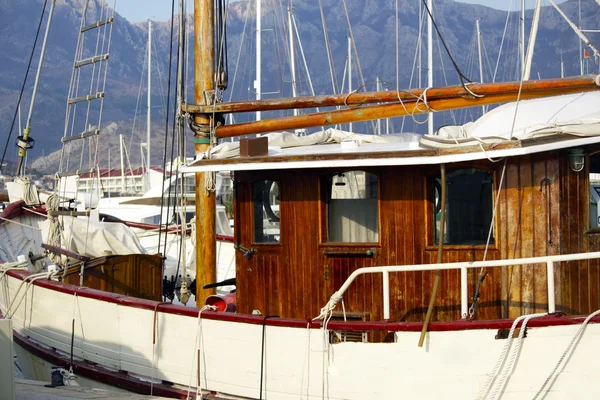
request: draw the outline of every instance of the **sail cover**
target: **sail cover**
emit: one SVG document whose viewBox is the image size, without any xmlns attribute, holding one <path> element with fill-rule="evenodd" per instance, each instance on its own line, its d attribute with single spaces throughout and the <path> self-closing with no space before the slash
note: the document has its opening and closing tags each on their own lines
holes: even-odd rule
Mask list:
<svg viewBox="0 0 600 400">
<path fill-rule="evenodd" d="M 95 221 L 91 218 L 86 219 L 68 216 L 64 216 L 61 224 L 63 228 L 62 239 L 62 247 L 67 250 L 83 255 L 91 257 L 98 257 L 112 255 L 145 254 L 146 253 L 134 232 L 127 226 L 121 223 L 114 223 Z M 49 223 L 47 220 L 40 224 L 44 242 L 47 243 L 47 235 L 49 231 Z"/>
<path fill-rule="evenodd" d="M 551 135 L 600 136 L 600 91 L 566 95 L 509 103 L 496 108 L 475 121 L 459 126 L 446 126 L 439 129 L 435 135 L 424 135 L 420 142 L 420 146 L 439 148 L 477 145 L 479 143 L 491 144 L 509 140 L 520 140 Z"/>
</svg>

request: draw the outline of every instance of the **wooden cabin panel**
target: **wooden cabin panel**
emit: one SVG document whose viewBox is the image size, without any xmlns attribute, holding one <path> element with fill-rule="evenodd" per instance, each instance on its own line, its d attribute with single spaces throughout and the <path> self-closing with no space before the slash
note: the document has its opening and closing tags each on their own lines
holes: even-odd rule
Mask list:
<svg viewBox="0 0 600 400">
<path fill-rule="evenodd" d="M 281 297 L 283 293 L 281 272 L 285 266 L 280 263 L 282 251 L 282 244 L 270 244 L 254 243 L 253 232 L 253 215 L 251 189 L 252 176 L 245 177 L 241 174 L 243 178 L 236 182 L 236 213 L 244 218 L 236 227 L 235 233 L 236 241 L 239 250 L 236 255 L 236 300 L 238 312 L 250 314 L 256 309 L 263 315 L 281 315 L 284 302 Z"/>
<path fill-rule="evenodd" d="M 546 154 L 542 156 L 526 156 L 508 162 L 502 199 L 499 230 L 502 241 L 502 258 L 513 258 L 533 257 L 557 254 L 559 250 L 556 245 L 558 238 L 553 236 L 559 223 L 559 211 L 552 201 L 559 196 L 559 187 L 556 183 L 559 179 L 558 156 L 550 157 Z M 507 316 L 514 317 L 530 313 L 547 311 L 547 282 L 545 265 L 508 266 L 504 279 L 502 297 L 507 299 L 508 311 Z"/>
<path fill-rule="evenodd" d="M 282 181 L 282 197 L 286 202 L 281 206 L 282 236 L 282 244 L 285 249 L 285 261 L 287 265 L 286 269 L 289 273 L 285 280 L 287 291 L 287 297 L 285 315 L 298 318 L 315 317 L 328 300 L 331 294 L 325 290 L 326 278 L 325 265 L 317 262 L 319 258 L 319 204 L 319 185 L 318 180 L 312 179 L 304 173 L 295 173 L 285 172 L 285 177 Z"/>
<path fill-rule="evenodd" d="M 354 270 L 371 266 L 433 263 L 437 262 L 437 248 L 432 241 L 433 211 L 428 185 L 432 176 L 438 173 L 436 168 L 387 167 L 371 170 L 379 176 L 379 243 L 327 243 L 326 205 L 323 190 L 323 178 L 338 171 L 328 170 L 268 171 L 268 178 L 281 181 L 281 243 L 277 245 L 252 244 L 252 213 L 250 182 L 258 177 L 265 179 L 264 171 L 239 173 L 240 182 L 236 191 L 236 243 L 258 250 L 250 257 L 237 256 L 238 288 L 238 310 L 243 313 L 258 309 L 263 313 L 300 318 L 314 316 Z M 548 155 L 531 155 L 508 160 L 503 178 L 504 163 L 478 162 L 475 167 L 493 169 L 496 191 L 503 180 L 496 213 L 495 242 L 486 251 L 485 246 L 445 246 L 442 261 L 451 262 L 511 258 L 531 257 L 600 249 L 600 234 L 587 234 L 589 190 L 584 173 L 577 174 L 570 170 L 567 157 L 559 152 Z M 486 269 L 477 304 L 477 319 L 514 317 L 547 309 L 546 265 Z M 598 308 L 599 262 L 555 264 L 557 308 L 567 312 L 584 312 Z M 417 272 L 390 274 L 390 295 L 393 320 L 422 321 L 432 292 L 435 272 Z M 343 297 L 346 311 L 378 319 L 383 318 L 382 283 L 380 275 L 359 278 Z M 443 272 L 434 315 L 436 320 L 454 320 L 460 317 L 460 271 Z M 469 304 L 475 294 L 481 271 L 471 269 L 468 274 Z M 323 254 L 329 250 L 355 252 L 375 249 L 375 257 L 352 254 Z M 451 168 L 465 167 L 462 163 Z"/>
<path fill-rule="evenodd" d="M 561 253 L 566 254 L 585 251 L 583 245 L 587 224 L 584 213 L 588 206 L 589 196 L 585 182 L 586 176 L 583 172 L 576 173 L 570 169 L 568 157 L 564 157 L 561 164 L 561 181 L 562 187 L 561 200 L 562 232 Z M 587 275 L 587 263 L 581 262 L 564 262 L 554 266 L 557 270 L 561 284 L 560 291 L 557 295 L 557 311 L 562 311 L 571 314 L 578 314 L 584 312 L 584 305 L 587 301 L 587 284 L 585 280 Z"/>
<path fill-rule="evenodd" d="M 89 262 L 84 271 L 83 286 L 108 292 L 152 300 L 161 301 L 162 297 L 162 280 L 163 258 L 159 255 L 132 254 L 134 255 L 107 256 L 95 259 Z M 65 282 L 71 284 L 80 285 L 79 267 L 74 267 L 68 270 Z"/>
</svg>

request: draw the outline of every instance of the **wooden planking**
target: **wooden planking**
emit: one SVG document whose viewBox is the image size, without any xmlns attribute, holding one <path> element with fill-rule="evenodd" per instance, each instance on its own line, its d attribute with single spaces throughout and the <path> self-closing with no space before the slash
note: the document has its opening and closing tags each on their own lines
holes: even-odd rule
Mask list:
<svg viewBox="0 0 600 400">
<path fill-rule="evenodd" d="M 124 255 L 101 257 L 86 263 L 85 271 L 83 275 L 83 286 L 118 294 L 157 301 L 162 301 L 162 279 L 163 256 L 157 255 L 133 254 L 131 255 Z M 64 282 L 79 286 L 80 282 L 79 267 L 76 266 L 69 270 Z"/>
<path fill-rule="evenodd" d="M 250 313 L 256 306 L 291 317 L 303 318 L 316 315 L 332 294 L 354 270 L 373 265 L 415 264 L 435 262 L 437 251 L 431 239 L 431 205 L 426 178 L 437 173 L 437 168 L 387 167 L 375 170 L 380 177 L 380 240 L 375 257 L 324 256 L 323 249 L 342 250 L 370 249 L 374 244 L 360 245 L 329 244 L 321 237 L 326 227 L 321 178 L 338 170 L 263 171 L 238 173 L 244 191 L 238 191 L 237 207 L 244 219 L 236 221 L 238 242 L 248 247 L 252 236 L 249 182 L 258 177 L 280 180 L 282 184 L 281 223 L 282 245 L 253 245 L 260 251 L 249 260 L 238 256 L 238 310 Z M 495 245 L 489 248 L 485 259 L 529 257 L 580 251 L 600 245 L 598 240 L 585 242 L 581 230 L 586 221 L 586 187 L 581 181 L 584 174 L 574 176 L 565 169 L 569 164 L 563 154 L 557 152 L 543 155 L 530 155 L 512 159 L 508 163 L 496 219 Z M 481 289 L 478 305 L 478 319 L 514 317 L 531 312 L 545 311 L 547 302 L 545 265 L 533 267 L 490 268 Z M 556 268 L 557 304 L 565 310 L 590 309 L 598 302 L 598 264 L 568 266 L 564 264 Z M 431 294 L 434 273 L 392 273 L 390 296 L 392 304 L 392 320 L 421 321 Z M 381 281 L 379 277 L 362 277 L 345 296 L 346 312 L 369 312 L 372 319 L 382 318 Z M 439 320 L 452 320 L 460 318 L 460 272 L 443 272 L 435 316 Z M 484 246 L 451 246 L 444 249 L 443 262 L 483 260 Z M 502 175 L 503 162 L 496 164 L 481 162 L 476 166 L 494 169 L 497 189 Z M 468 285 L 470 303 L 476 287 L 480 271 L 470 271 Z"/>
</svg>

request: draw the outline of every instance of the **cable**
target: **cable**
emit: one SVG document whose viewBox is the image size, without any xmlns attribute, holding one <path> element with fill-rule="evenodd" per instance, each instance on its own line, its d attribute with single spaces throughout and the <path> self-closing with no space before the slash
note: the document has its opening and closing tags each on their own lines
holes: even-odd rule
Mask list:
<svg viewBox="0 0 600 400">
<path fill-rule="evenodd" d="M 19 107 L 25 87 L 30 69 L 35 51 L 45 12 L 47 4 L 47 0 L 45 0 L 35 36 L 34 42 L 28 63 L 25 75 L 20 91 L 15 111 L 3 153 L 2 158 L 0 161 L 0 171 L 4 163 L 5 157 L 9 143 L 11 138 L 18 112 Z"/>
<path fill-rule="evenodd" d="M 167 112 L 165 126 L 165 136 L 164 134 L 165 146 L 163 156 L 163 172 L 166 168 L 167 146 L 168 135 L 169 119 L 169 112 L 171 88 L 172 62 L 173 40 L 170 40 L 169 57 L 168 82 L 167 93 Z M 162 224 L 162 219 L 163 213 L 165 181 L 164 176 L 163 177 L 161 193 L 161 202 L 160 213 L 159 228 Z M 174 25 L 175 7 L 175 0 L 172 0 L 171 20 L 170 31 L 170 38 L 174 37 L 173 36 Z M 161 237 L 162 229 L 159 229 L 158 242 L 157 250 L 160 250 L 161 242 Z M 166 244 L 166 237 L 165 242 Z"/>
<path fill-rule="evenodd" d="M 468 91 L 471 92 L 466 88 L 465 79 L 469 83 L 473 82 L 465 76 L 461 71 L 456 62 L 451 54 L 449 49 L 439 30 L 439 29 L 427 4 L 426 0 L 422 0 L 425 6 L 425 8 L 430 18 L 438 36 L 455 69 L 457 73 L 462 86 Z"/>
</svg>

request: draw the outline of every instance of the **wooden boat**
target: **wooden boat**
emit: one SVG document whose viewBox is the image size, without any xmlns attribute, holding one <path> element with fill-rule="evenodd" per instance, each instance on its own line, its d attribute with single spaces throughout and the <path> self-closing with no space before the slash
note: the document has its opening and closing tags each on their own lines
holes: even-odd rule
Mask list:
<svg viewBox="0 0 600 400">
<path fill-rule="evenodd" d="M 215 289 L 204 289 L 215 277 L 214 194 L 205 190 L 204 175 L 221 170 L 233 171 L 235 181 L 236 313 L 221 312 L 212 307 L 195 309 L 62 282 L 56 274 L 33 275 L 20 265 L 16 256 L 39 252 L 40 238 L 33 237 L 18 249 L 8 240 L 0 241 L 0 259 L 14 263 L 3 267 L 0 283 L 0 303 L 3 314 L 12 318 L 18 354 L 27 376 L 47 378 L 52 365 L 69 369 L 83 381 L 88 379 L 128 390 L 184 398 L 200 393 L 210 398 L 317 398 L 340 399 L 389 398 L 593 398 L 600 395 L 595 373 L 600 363 L 594 355 L 600 347 L 600 286 L 596 174 L 600 172 L 599 75 L 558 80 L 431 89 L 405 93 L 375 93 L 353 96 L 332 96 L 214 105 L 207 104 L 203 91 L 212 89 L 212 31 L 206 22 L 200 42 L 197 87 L 197 104 L 184 107 L 196 115 L 198 160 L 183 170 L 197 173 L 197 242 L 197 296 L 212 296 Z M 301 138 L 282 132 L 240 142 L 241 155 L 222 157 L 238 151 L 231 145 L 210 149 L 208 136 L 221 137 L 339 123 L 514 100 L 534 99 L 504 106 L 472 125 L 445 129 L 415 142 L 328 130 Z M 229 126 L 216 124 L 219 113 L 346 103 L 365 107 Z M 0 229 L 26 232 L 27 221 L 4 213 Z M 197 2 L 198 24 L 211 20 L 209 2 Z"/>
</svg>

